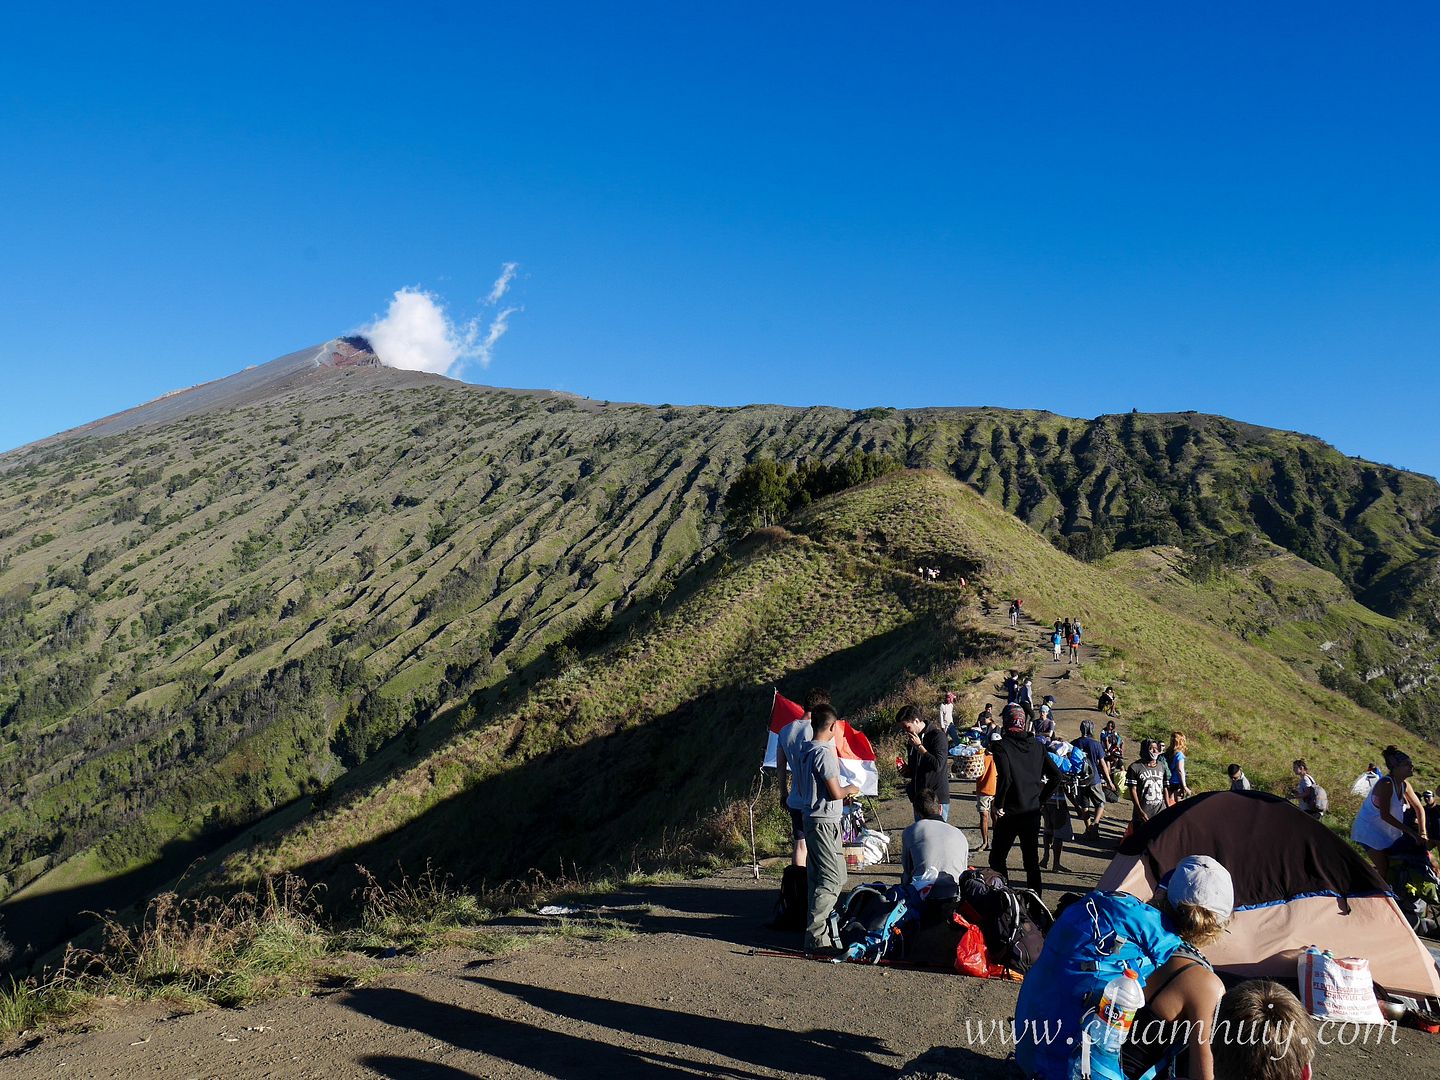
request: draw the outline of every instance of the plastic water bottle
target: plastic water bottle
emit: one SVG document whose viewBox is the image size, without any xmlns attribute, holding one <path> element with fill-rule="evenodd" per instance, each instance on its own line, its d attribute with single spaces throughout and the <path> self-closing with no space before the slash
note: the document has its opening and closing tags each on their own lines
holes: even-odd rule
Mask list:
<svg viewBox="0 0 1440 1080">
<path fill-rule="evenodd" d="M 1129 1033 L 1136 1013 L 1144 1004 L 1144 994 L 1137 972 L 1127 967 L 1123 973 L 1110 981 L 1103 992 L 1096 1016 L 1100 1028 L 1097 1046 L 1109 1055 L 1118 1054 Z"/>
<path fill-rule="evenodd" d="M 1128 1036 L 1136 1013 L 1144 1004 L 1144 994 L 1137 973 L 1127 967 L 1122 974 L 1111 980 L 1103 990 L 1099 1005 L 1082 1027 L 1082 1047 L 1071 1076 L 1087 1078 L 1091 1077 L 1090 1058 L 1092 1052 L 1098 1057 L 1115 1060 Z"/>
</svg>

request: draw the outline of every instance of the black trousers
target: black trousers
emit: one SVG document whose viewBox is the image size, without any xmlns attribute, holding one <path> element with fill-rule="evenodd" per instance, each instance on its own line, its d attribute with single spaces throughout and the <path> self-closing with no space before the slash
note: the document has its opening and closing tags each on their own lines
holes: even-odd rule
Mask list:
<svg viewBox="0 0 1440 1080">
<path fill-rule="evenodd" d="M 1043 887 L 1040 870 L 1039 843 L 1042 819 L 1041 809 L 1024 812 L 1008 811 L 993 824 L 991 834 L 990 868 L 1006 876 L 1008 881 L 1007 860 L 1012 846 L 1018 842 L 1027 881 L 1027 887 L 1039 894 Z"/>
</svg>

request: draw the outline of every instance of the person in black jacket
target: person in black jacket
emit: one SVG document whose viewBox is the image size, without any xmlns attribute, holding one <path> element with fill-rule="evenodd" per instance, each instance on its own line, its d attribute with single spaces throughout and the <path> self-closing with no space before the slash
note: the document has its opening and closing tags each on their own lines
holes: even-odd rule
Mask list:
<svg viewBox="0 0 1440 1080">
<path fill-rule="evenodd" d="M 1004 736 L 991 746 L 997 770 L 997 786 L 994 801 L 994 823 L 989 866 L 1001 874 L 1007 874 L 1007 860 L 1011 847 L 1018 841 L 1029 888 L 1039 894 L 1042 890 L 1039 854 L 1039 839 L 1042 821 L 1042 807 L 1063 782 L 1060 772 L 1042 745 L 1029 731 L 1024 711 L 1018 704 L 1009 704 L 1002 712 Z"/>
<path fill-rule="evenodd" d="M 919 709 L 911 703 L 899 709 L 896 720 L 909 739 L 907 758 L 901 772 L 907 779 L 906 791 L 912 802 L 916 821 L 922 820 L 922 798 L 929 791 L 940 806 L 942 819 L 948 821 L 950 806 L 948 737 L 937 718 L 927 722 Z"/>
</svg>

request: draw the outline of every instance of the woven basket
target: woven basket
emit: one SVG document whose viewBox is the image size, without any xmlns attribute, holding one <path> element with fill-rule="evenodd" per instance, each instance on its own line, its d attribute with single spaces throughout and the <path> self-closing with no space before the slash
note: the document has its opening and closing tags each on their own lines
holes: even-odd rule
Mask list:
<svg viewBox="0 0 1440 1080">
<path fill-rule="evenodd" d="M 985 765 L 983 752 L 978 752 L 972 755 L 955 759 L 956 763 L 956 777 L 961 780 L 968 781 L 975 781 L 979 779 L 984 771 Z"/>
</svg>

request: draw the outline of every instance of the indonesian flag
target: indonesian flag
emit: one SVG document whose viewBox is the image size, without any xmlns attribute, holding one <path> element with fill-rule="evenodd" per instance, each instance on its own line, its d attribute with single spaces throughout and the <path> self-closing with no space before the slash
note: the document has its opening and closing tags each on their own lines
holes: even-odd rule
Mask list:
<svg viewBox="0 0 1440 1080">
<path fill-rule="evenodd" d="M 842 786 L 853 784 L 859 788 L 862 795 L 878 796 L 878 769 L 875 752 L 867 736 L 842 719 L 836 726 L 834 740 Z M 773 699 L 766 753 L 763 763 L 763 767 L 777 767 L 778 736 L 785 726 L 804 715 L 804 708 L 775 692 Z"/>
<path fill-rule="evenodd" d="M 878 796 L 878 770 L 875 752 L 867 736 L 842 719 L 836 726 L 835 744 L 842 784 L 855 784 L 863 795 Z"/>
<path fill-rule="evenodd" d="M 781 695 L 776 691 L 773 698 L 769 732 L 763 767 L 778 768 L 778 735 L 788 724 L 804 716 L 804 708 Z"/>
</svg>

